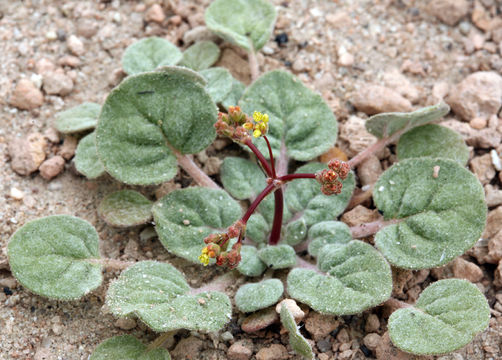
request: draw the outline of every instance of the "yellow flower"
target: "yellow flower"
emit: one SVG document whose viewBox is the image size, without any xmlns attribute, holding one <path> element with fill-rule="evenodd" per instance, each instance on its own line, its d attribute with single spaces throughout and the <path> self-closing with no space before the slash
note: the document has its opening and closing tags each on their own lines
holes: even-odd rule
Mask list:
<svg viewBox="0 0 502 360">
<path fill-rule="evenodd" d="M 261 122 L 267 123 L 269 121 L 269 117 L 267 114 L 263 114 L 260 112 L 255 111 L 253 114 L 253 117 L 254 121 L 258 123 Z"/>
<path fill-rule="evenodd" d="M 260 137 L 262 134 L 262 133 L 259 129 L 255 129 L 253 132 L 253 136 L 256 138 Z"/>
<path fill-rule="evenodd" d="M 209 263 L 209 256 L 206 254 L 201 254 L 198 258 L 201 263 L 205 266 L 207 266 Z"/>
<path fill-rule="evenodd" d="M 244 122 L 243 127 L 247 130 L 252 130 L 253 126 L 253 124 L 249 122 L 245 123 Z"/>
</svg>

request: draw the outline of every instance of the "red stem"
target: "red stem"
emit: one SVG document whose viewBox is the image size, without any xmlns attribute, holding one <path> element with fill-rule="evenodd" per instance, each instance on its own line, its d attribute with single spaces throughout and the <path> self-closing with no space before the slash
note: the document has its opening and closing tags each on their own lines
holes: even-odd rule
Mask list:
<svg viewBox="0 0 502 360">
<path fill-rule="evenodd" d="M 251 150 L 256 156 L 269 177 L 274 177 L 274 173 L 270 165 L 267 161 L 263 155 L 252 142 L 251 140 L 247 140 L 245 143 Z"/>
<path fill-rule="evenodd" d="M 252 203 L 244 215 L 241 219 L 241 220 L 245 225 L 249 219 L 249 218 L 254 212 L 263 199 L 272 191 L 276 188 L 277 185 L 272 182 L 271 183 L 267 185 L 264 189 L 257 197 Z"/>
<path fill-rule="evenodd" d="M 382 228 L 386 226 L 398 223 L 403 219 L 392 219 L 387 221 L 382 220 L 378 220 L 373 222 L 366 223 L 356 226 L 350 228 L 353 239 L 358 239 L 366 237 L 374 234 L 378 232 Z"/>
<path fill-rule="evenodd" d="M 289 174 L 282 176 L 278 177 L 278 180 L 280 180 L 284 182 L 287 182 L 296 179 L 315 179 L 316 177 L 317 176 L 313 173 L 296 173 L 294 174 Z"/>
<path fill-rule="evenodd" d="M 284 199 L 282 188 L 278 188 L 274 193 L 274 199 L 275 203 L 273 223 L 269 240 L 269 245 L 276 245 L 280 239 L 282 223 L 283 219 Z"/>
<path fill-rule="evenodd" d="M 268 149 L 269 153 L 271 167 L 273 176 L 271 177 L 274 179 L 277 177 L 275 169 L 275 163 L 271 146 L 267 137 L 265 136 L 263 136 L 267 144 Z"/>
</svg>

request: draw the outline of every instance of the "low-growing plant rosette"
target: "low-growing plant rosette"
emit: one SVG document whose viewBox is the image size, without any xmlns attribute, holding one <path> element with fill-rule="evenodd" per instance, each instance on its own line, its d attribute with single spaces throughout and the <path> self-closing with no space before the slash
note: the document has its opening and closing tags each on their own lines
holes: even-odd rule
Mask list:
<svg viewBox="0 0 502 360">
<path fill-rule="evenodd" d="M 154 201 L 148 188 L 121 189 L 104 197 L 96 211 L 108 226 L 137 229 L 152 222 L 159 240 L 168 252 L 213 274 L 212 265 L 232 270 L 196 289 L 189 286 L 183 274 L 172 264 L 153 260 L 130 262 L 99 257 L 99 236 L 92 225 L 81 219 L 66 215 L 49 216 L 26 223 L 13 235 L 7 248 L 11 272 L 25 288 L 38 295 L 66 301 L 81 298 L 101 285 L 103 268 L 122 272 L 108 286 L 105 305 L 114 316 L 139 318 L 148 328 L 163 334 L 148 346 L 129 335 L 114 337 L 100 344 L 90 359 L 171 359 L 162 344 L 179 329 L 210 332 L 222 330 L 232 318 L 232 297 L 224 291 L 242 275 L 253 279 L 239 286 L 233 298 L 235 309 L 257 319 L 270 317 L 260 329 L 278 319 L 270 316 L 270 308 L 287 296 L 320 313 L 337 316 L 358 314 L 387 302 L 398 308 L 388 320 L 390 338 L 398 348 L 413 354 L 444 354 L 463 347 L 488 326 L 489 308 L 485 298 L 475 285 L 456 279 L 441 280 L 427 287 L 414 305 L 392 299 L 393 273 L 397 268 L 416 270 L 443 266 L 472 247 L 484 230 L 487 212 L 483 188 L 474 175 L 465 168 L 469 151 L 458 133 L 436 124 L 450 109 L 443 102 L 408 113 L 376 114 L 366 121 L 366 129 L 380 140 L 348 161 L 333 159 L 325 164 L 315 161 L 336 143 L 338 123 L 324 99 L 287 71 L 275 70 L 259 76 L 255 55 L 270 36 L 276 16 L 274 7 L 264 0 L 215 0 L 206 13 L 207 28 L 248 52 L 254 81 L 247 88 L 223 68 L 210 68 L 219 58 L 219 46 L 210 42 L 198 42 L 183 52 L 163 38 L 144 39 L 128 47 L 121 61 L 128 77 L 111 92 L 102 106 L 88 103 L 59 114 L 55 125 L 64 133 L 87 132 L 77 147 L 76 170 L 91 180 L 106 174 L 127 185 L 156 185 L 173 179 L 181 167 L 198 185 L 177 189 Z M 369 189 L 380 220 L 351 227 L 338 220 L 347 208 L 356 206 L 359 198 L 353 194 L 358 181 L 353 170 L 370 155 L 395 142 L 399 161 L 389 167 Z M 243 149 L 240 157 L 225 157 L 219 177 L 210 177 L 202 171 L 192 157 L 209 146 L 217 136 L 229 138 Z M 287 305 L 280 308 L 280 321 L 289 334 L 291 348 L 306 359 L 314 359 L 312 348 Z M 277 270 L 288 277 L 285 282 L 279 280 Z"/>
</svg>

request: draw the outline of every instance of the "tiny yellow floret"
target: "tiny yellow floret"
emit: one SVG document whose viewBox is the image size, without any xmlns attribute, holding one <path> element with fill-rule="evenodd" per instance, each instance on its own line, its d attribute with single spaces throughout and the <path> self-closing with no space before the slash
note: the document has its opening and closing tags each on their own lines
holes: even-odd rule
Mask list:
<svg viewBox="0 0 502 360">
<path fill-rule="evenodd" d="M 262 133 L 259 129 L 255 129 L 253 132 L 253 136 L 256 138 L 260 137 Z"/>
<path fill-rule="evenodd" d="M 209 252 L 207 247 L 204 247 L 201 252 L 201 254 L 198 258 L 199 261 L 205 266 L 206 266 L 209 264 L 209 260 L 210 258 L 208 254 L 208 252 Z"/>
<path fill-rule="evenodd" d="M 253 124 L 251 123 L 246 123 L 242 126 L 247 130 L 252 130 L 253 126 Z"/>
</svg>

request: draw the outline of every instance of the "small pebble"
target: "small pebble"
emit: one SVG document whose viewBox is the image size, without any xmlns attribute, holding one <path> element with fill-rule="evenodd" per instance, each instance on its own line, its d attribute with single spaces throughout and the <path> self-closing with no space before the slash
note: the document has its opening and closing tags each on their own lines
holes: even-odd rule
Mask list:
<svg viewBox="0 0 502 360">
<path fill-rule="evenodd" d="M 25 194 L 20 190 L 14 187 L 13 186 L 10 190 L 10 197 L 16 200 L 21 200 L 24 198 Z"/>
<path fill-rule="evenodd" d="M 159 4 L 154 4 L 146 11 L 145 16 L 145 20 L 148 22 L 153 21 L 151 22 L 162 23 L 165 19 L 166 17 L 164 12 L 162 8 Z"/>
<path fill-rule="evenodd" d="M 487 124 L 487 120 L 483 118 L 479 117 L 476 117 L 470 121 L 469 124 L 473 129 L 477 129 L 478 130 L 485 128 Z"/>
<path fill-rule="evenodd" d="M 10 105 L 18 108 L 24 110 L 32 110 L 39 107 L 43 104 L 44 100 L 43 94 L 37 87 L 34 83 L 27 79 L 20 79 L 17 84 L 9 100 Z"/>
<path fill-rule="evenodd" d="M 122 329 L 123 330 L 130 330 L 136 327 L 137 324 L 135 320 L 131 318 L 127 318 L 123 317 L 125 318 L 120 318 L 115 321 L 114 325 L 118 328 Z"/>
<path fill-rule="evenodd" d="M 55 177 L 63 171 L 65 162 L 64 157 L 57 155 L 43 162 L 39 168 L 40 174 L 44 179 L 49 180 Z"/>
<path fill-rule="evenodd" d="M 71 35 L 68 39 L 67 41 L 67 45 L 70 52 L 77 56 L 82 56 L 85 52 L 85 50 L 83 42 L 76 36 L 75 35 Z"/>
</svg>

